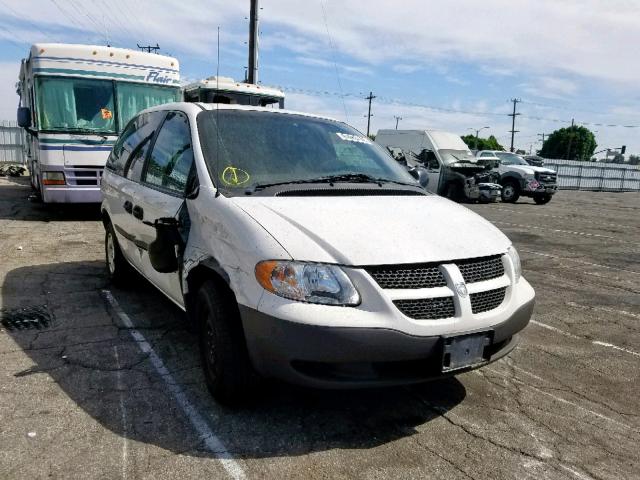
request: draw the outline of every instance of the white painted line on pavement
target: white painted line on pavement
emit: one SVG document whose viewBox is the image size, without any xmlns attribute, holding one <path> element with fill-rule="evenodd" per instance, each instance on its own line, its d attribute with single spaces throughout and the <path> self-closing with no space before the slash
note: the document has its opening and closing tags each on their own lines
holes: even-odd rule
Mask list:
<svg viewBox="0 0 640 480">
<path fill-rule="evenodd" d="M 576 259 L 566 257 L 562 257 L 554 255 L 523 249 L 518 248 L 519 252 L 529 253 L 535 255 L 568 261 L 584 265 L 592 266 L 633 274 L 640 275 L 640 272 L 610 266 L 594 263 L 584 261 Z"/>
<path fill-rule="evenodd" d="M 530 320 L 530 323 L 555 332 L 561 334 L 570 338 L 589 341 L 591 344 L 603 347 L 608 348 L 614 349 L 634 356 L 640 357 L 640 353 L 632 350 L 609 343 L 601 341 L 595 340 L 590 340 L 584 337 L 581 337 L 562 330 L 535 320 Z"/>
<path fill-rule="evenodd" d="M 122 309 L 109 290 L 102 290 L 105 297 L 138 345 L 141 351 L 148 354 L 149 359 L 159 375 L 165 383 L 183 412 L 197 432 L 209 451 L 216 454 L 216 458 L 233 479 L 245 479 L 246 475 L 240 464 L 236 461 L 220 439 L 213 432 L 204 418 L 189 401 L 187 397 L 164 364 L 162 360 L 156 353 L 146 339 L 134 326 L 130 318 Z"/>
<path fill-rule="evenodd" d="M 122 456 L 122 478 L 126 480 L 127 476 L 127 462 L 128 450 L 127 439 L 128 435 L 127 418 L 124 401 L 122 378 L 121 368 L 118 355 L 117 346 L 113 346 L 116 363 L 116 384 L 119 394 L 119 403 L 121 414 L 123 432 L 122 439 L 123 437 Z"/>
</svg>

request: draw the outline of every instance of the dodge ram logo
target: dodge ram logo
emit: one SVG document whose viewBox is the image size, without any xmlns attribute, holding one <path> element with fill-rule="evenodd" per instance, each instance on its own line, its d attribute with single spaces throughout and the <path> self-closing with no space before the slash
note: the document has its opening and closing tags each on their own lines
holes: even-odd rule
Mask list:
<svg viewBox="0 0 640 480">
<path fill-rule="evenodd" d="M 464 282 L 459 282 L 455 284 L 455 288 L 458 294 L 462 297 L 466 297 L 468 294 L 467 288 Z"/>
</svg>

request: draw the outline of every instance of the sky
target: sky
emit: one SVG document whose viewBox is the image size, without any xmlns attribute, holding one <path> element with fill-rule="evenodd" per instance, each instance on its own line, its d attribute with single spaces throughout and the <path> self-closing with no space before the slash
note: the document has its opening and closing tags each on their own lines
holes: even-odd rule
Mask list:
<svg viewBox="0 0 640 480">
<path fill-rule="evenodd" d="M 513 97 L 523 100 L 517 106 L 515 147 L 528 151 L 541 147 L 539 135 L 570 125 L 572 119 L 595 132 L 598 149 L 627 147 L 627 153 L 640 154 L 640 64 L 638 50 L 640 43 L 640 0 L 481 0 L 406 0 L 402 1 L 358 0 L 264 0 L 260 1 L 259 80 L 265 85 L 285 87 L 287 108 L 335 117 L 366 132 L 368 102 L 363 98 L 373 91 L 371 131 L 395 127 L 397 115 L 400 129 L 441 129 L 464 135 L 486 126 L 480 136 L 495 135 L 503 146 L 509 148 Z M 135 45 L 160 45 L 162 53 L 178 57 L 184 80 L 195 80 L 216 74 L 217 30 L 220 26 L 220 74 L 242 80 L 247 62 L 249 1 L 180 0 L 0 0 L 0 119 L 14 119 L 18 99 L 14 91 L 21 58 L 28 55 L 29 44 L 40 42 L 85 43 L 137 49 Z"/>
</svg>

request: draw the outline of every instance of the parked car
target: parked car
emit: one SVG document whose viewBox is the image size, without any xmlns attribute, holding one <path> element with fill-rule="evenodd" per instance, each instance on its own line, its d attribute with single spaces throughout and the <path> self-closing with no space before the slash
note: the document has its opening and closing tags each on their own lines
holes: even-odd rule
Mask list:
<svg viewBox="0 0 640 480">
<path fill-rule="evenodd" d="M 482 160 L 499 160 L 498 170 L 500 174 L 500 183 L 502 187 L 502 201 L 507 202 L 516 202 L 520 196 L 532 197 L 536 204 L 545 204 L 549 202 L 557 190 L 557 172 L 547 168 L 529 165 L 521 156 L 509 152 L 489 150 L 484 150 L 477 153 L 477 157 Z"/>
<path fill-rule="evenodd" d="M 426 167 L 429 178 L 428 190 L 456 201 L 472 201 L 491 202 L 500 197 L 501 188 L 498 182 L 499 174 L 492 171 L 492 165 L 482 160 L 478 160 L 458 135 L 448 132 L 433 130 L 379 130 L 376 136 L 376 142 L 385 147 L 398 159 L 398 155 L 393 153 L 400 151 L 409 164 L 420 165 Z"/>
<path fill-rule="evenodd" d="M 102 182 L 106 261 L 111 279 L 122 284 L 135 269 L 181 308 L 198 333 L 205 379 L 210 392 L 221 402 L 234 403 L 249 400 L 261 377 L 272 377 L 312 387 L 340 388 L 407 384 L 464 372 L 496 360 L 512 350 L 533 312 L 534 290 L 522 276 L 518 253 L 506 236 L 484 218 L 448 200 L 426 192 L 408 172 L 375 143 L 349 125 L 327 118 L 261 107 L 175 103 L 144 110 L 128 124 L 114 146 Z"/>
</svg>

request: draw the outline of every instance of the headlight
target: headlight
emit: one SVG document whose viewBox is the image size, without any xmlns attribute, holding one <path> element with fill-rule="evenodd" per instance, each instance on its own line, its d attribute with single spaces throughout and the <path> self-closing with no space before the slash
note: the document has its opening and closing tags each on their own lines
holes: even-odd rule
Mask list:
<svg viewBox="0 0 640 480">
<path fill-rule="evenodd" d="M 55 171 L 46 171 L 42 173 L 42 183 L 45 185 L 65 185 L 65 177 L 63 172 Z"/>
<path fill-rule="evenodd" d="M 360 304 L 360 295 L 351 281 L 341 268 L 333 265 L 320 264 L 290 261 L 263 261 L 256 265 L 255 272 L 256 278 L 260 285 L 268 291 L 280 296 L 294 300 L 312 303 L 352 306 Z"/>
<path fill-rule="evenodd" d="M 515 247 L 514 246 L 510 246 L 507 252 L 507 254 L 511 260 L 514 267 L 515 277 L 515 282 L 519 281 L 522 273 L 520 257 Z"/>
</svg>

